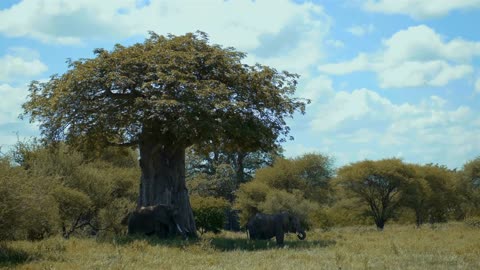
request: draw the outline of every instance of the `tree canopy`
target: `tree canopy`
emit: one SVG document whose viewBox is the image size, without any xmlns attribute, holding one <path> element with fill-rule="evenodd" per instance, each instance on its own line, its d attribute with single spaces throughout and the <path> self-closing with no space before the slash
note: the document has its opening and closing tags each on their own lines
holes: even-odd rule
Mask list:
<svg viewBox="0 0 480 270">
<path fill-rule="evenodd" d="M 263 168 L 257 170 L 254 178 L 249 182 L 241 185 L 237 193 L 236 208 L 241 210 L 240 218 L 242 224 L 245 224 L 249 218 L 259 212 L 270 213 L 275 213 L 281 211 L 289 211 L 296 214 L 304 223 L 308 223 L 309 216 L 320 214 L 320 205 L 324 205 L 328 203 L 330 195 L 329 181 L 333 178 L 334 171 L 332 158 L 318 154 L 306 154 L 297 158 L 291 159 L 277 158 L 272 166 Z"/>
<path fill-rule="evenodd" d="M 338 176 L 336 180 L 336 184 L 368 206 L 368 214 L 372 216 L 375 221 L 377 228 L 383 229 L 386 221 L 393 217 L 400 204 L 403 187 L 405 187 L 410 179 L 415 176 L 415 171 L 398 159 L 384 159 L 377 161 L 367 160 L 355 163 L 342 167 L 338 172 Z"/>
<path fill-rule="evenodd" d="M 298 110 L 303 113 L 305 109 L 305 100 L 292 97 L 296 88 L 298 75 L 280 71 L 258 64 L 251 66 L 241 62 L 246 55 L 231 48 L 224 48 L 218 45 L 211 45 L 206 34 L 202 32 L 191 33 L 181 36 L 161 36 L 152 32 L 144 42 L 127 47 L 117 44 L 112 51 L 96 49 L 94 58 L 69 61 L 69 70 L 62 75 L 53 75 L 48 82 L 31 82 L 29 100 L 23 106 L 26 115 L 31 116 L 31 121 L 40 121 L 43 137 L 51 142 L 65 140 L 76 145 L 103 146 L 108 144 L 137 145 L 140 137 L 152 135 L 164 141 L 185 146 L 205 142 L 223 146 L 228 149 L 242 149 L 246 151 L 272 147 L 276 143 L 286 139 L 289 129 L 284 120 Z"/>
</svg>

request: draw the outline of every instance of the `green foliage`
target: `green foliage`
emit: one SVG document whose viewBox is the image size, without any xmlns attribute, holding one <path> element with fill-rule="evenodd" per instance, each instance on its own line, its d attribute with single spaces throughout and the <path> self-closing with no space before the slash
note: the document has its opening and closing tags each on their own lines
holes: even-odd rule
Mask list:
<svg viewBox="0 0 480 270">
<path fill-rule="evenodd" d="M 217 167 L 229 165 L 235 173 L 235 178 L 233 179 L 236 185 L 250 181 L 253 177 L 257 169 L 272 165 L 274 160 L 281 156 L 282 149 L 280 147 L 276 147 L 268 151 L 262 151 L 248 152 L 238 151 L 228 152 L 222 149 L 221 145 L 214 145 L 210 143 L 205 143 L 196 145 L 187 149 L 186 156 L 186 171 L 187 179 L 198 174 L 203 174 L 212 175 L 216 173 Z"/>
<path fill-rule="evenodd" d="M 418 226 L 427 221 L 431 223 L 441 222 L 445 222 L 450 219 L 463 217 L 462 209 L 459 209 L 461 198 L 458 193 L 459 189 L 457 174 L 445 167 L 431 164 L 422 166 L 418 165 L 412 165 L 415 171 L 415 177 L 411 179 L 404 195 L 405 204 L 414 210 L 416 219 L 416 223 Z"/>
<path fill-rule="evenodd" d="M 23 105 L 25 116 L 29 116 L 31 121 L 39 121 L 43 137 L 50 142 L 66 141 L 70 144 L 80 146 L 89 152 L 99 153 L 108 144 L 138 144 L 140 136 L 154 138 L 159 142 L 185 146 L 206 142 L 221 146 L 228 151 L 236 150 L 251 151 L 259 149 L 271 149 L 279 141 L 285 140 L 289 130 L 284 119 L 299 111 L 304 114 L 306 100 L 293 97 L 299 76 L 258 64 L 254 66 L 244 65 L 242 61 L 246 55 L 233 49 L 210 44 L 207 36 L 204 32 L 190 33 L 180 36 L 160 36 L 152 32 L 145 41 L 128 47 L 117 45 L 112 50 L 96 49 L 94 58 L 71 61 L 67 72 L 61 75 L 53 75 L 48 82 L 33 81 L 30 85 L 28 101 Z M 172 143 L 171 138 L 177 139 Z"/>
<path fill-rule="evenodd" d="M 286 159 L 280 158 L 275 161 L 272 167 L 268 167 L 260 169 L 256 172 L 254 179 L 250 182 L 242 185 L 237 193 L 237 197 L 235 208 L 241 210 L 240 218 L 241 224 L 245 224 L 251 216 L 258 212 L 273 213 L 284 210 L 292 212 L 299 217 L 304 225 L 311 225 L 320 223 L 313 218 L 316 216 L 310 213 L 318 213 L 320 206 L 329 202 L 331 190 L 329 187 L 329 181 L 333 176 L 333 167 L 331 158 L 316 154 L 308 154 L 294 159 Z"/>
<path fill-rule="evenodd" d="M 480 215 L 480 156 L 474 159 L 465 163 L 460 173 L 460 181 L 459 186 L 460 192 L 463 196 L 465 209 L 468 216 L 475 216 Z"/>
<path fill-rule="evenodd" d="M 66 238 L 77 229 L 82 227 L 86 225 L 85 223 L 92 219 L 88 216 L 91 215 L 93 204 L 88 195 L 80 191 L 70 188 L 61 186 L 57 187 L 53 194 L 59 206 L 60 215 L 62 222 L 62 228 L 63 234 Z"/>
<path fill-rule="evenodd" d="M 384 160 L 374 161 L 367 160 L 347 165 L 339 169 L 337 178 L 334 183 L 346 193 L 344 194 L 357 198 L 363 205 L 368 207 L 367 213 L 372 216 L 378 228 L 383 229 L 385 222 L 392 218 L 400 205 L 403 190 L 409 180 L 414 177 L 415 171 L 398 159 L 382 159 Z"/>
<path fill-rule="evenodd" d="M 336 226 L 346 226 L 369 225 L 374 222 L 371 216 L 367 214 L 369 209 L 364 204 L 360 203 L 358 199 L 354 198 L 343 198 L 337 201 L 331 206 L 324 209 L 324 217 L 328 223 L 333 224 Z"/>
<path fill-rule="evenodd" d="M 315 217 L 314 213 L 319 213 L 319 204 L 304 198 L 304 192 L 297 190 L 293 190 L 292 192 L 288 192 L 284 190 L 272 189 L 267 193 L 265 200 L 258 205 L 259 212 L 270 214 L 274 214 L 283 211 L 287 211 L 295 215 L 301 220 L 303 227 L 308 228 L 316 221 L 309 219 Z"/>
<path fill-rule="evenodd" d="M 10 167 L 8 160 L 2 159 L 0 162 L 0 220 L 3 220 L 0 223 L 0 241 L 15 237 L 14 236 L 14 229 L 17 224 L 21 224 L 22 220 L 20 214 L 26 207 L 22 204 L 25 200 L 21 194 L 22 188 L 21 182 L 17 180 L 21 177 L 20 173 Z"/>
<path fill-rule="evenodd" d="M 38 239 L 53 234 L 59 220 L 58 211 L 58 206 L 49 191 L 53 181 L 47 178 L 33 178 L 29 176 L 25 170 L 20 167 L 12 167 L 10 161 L 3 157 L 0 161 L 0 221 L 0 241 L 11 239 Z"/>
<path fill-rule="evenodd" d="M 466 219 L 464 220 L 466 221 L 464 221 L 466 225 L 477 228 L 480 228 L 480 216 L 475 216 L 477 217 L 470 217 Z"/>
<path fill-rule="evenodd" d="M 211 232 L 218 233 L 223 227 L 225 223 L 226 217 L 226 211 L 231 207 L 227 200 L 221 198 L 209 197 L 191 196 L 190 199 L 191 204 L 194 215 L 197 228 L 200 232 L 202 234 L 206 232 Z"/>
<path fill-rule="evenodd" d="M 186 179 L 187 184 L 190 194 L 206 197 L 208 196 L 219 197 L 223 198 L 227 200 L 231 200 L 236 187 L 235 179 L 236 175 L 233 169 L 230 165 L 226 164 L 222 164 L 215 167 L 215 172 L 212 174 L 202 173 L 198 173 Z"/>
<path fill-rule="evenodd" d="M 38 239 L 61 232 L 65 238 L 74 233 L 88 234 L 109 233 L 121 233 L 124 227 L 120 225 L 120 220 L 134 204 L 137 197 L 139 176 L 136 164 L 131 161 L 134 156 L 132 152 L 126 155 L 114 150 L 105 149 L 105 155 L 94 160 L 88 159 L 83 155 L 61 144 L 54 148 L 24 143 L 20 143 L 11 155 L 15 157 L 19 166 L 14 167 L 7 161 L 2 162 L 0 172 L 6 176 L 1 178 L 0 193 L 3 193 L 0 217 L 10 222 L 5 222 L 6 229 L 2 230 L 8 238 L 23 239 Z"/>
<path fill-rule="evenodd" d="M 126 227 L 121 224 L 123 218 L 125 217 L 129 210 L 134 209 L 136 205 L 135 201 L 133 201 L 127 198 L 115 198 L 107 205 L 99 210 L 98 217 L 98 222 L 104 229 L 103 236 L 115 236 L 122 235 L 126 233 Z"/>
</svg>

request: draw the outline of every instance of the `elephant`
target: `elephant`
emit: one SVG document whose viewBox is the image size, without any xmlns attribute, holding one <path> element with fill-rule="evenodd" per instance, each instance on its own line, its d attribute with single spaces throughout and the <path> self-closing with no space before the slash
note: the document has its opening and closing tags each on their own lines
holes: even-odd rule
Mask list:
<svg viewBox="0 0 480 270">
<path fill-rule="evenodd" d="M 188 231 L 180 227 L 180 222 L 177 209 L 170 205 L 159 204 L 151 206 L 141 207 L 134 210 L 127 215 L 122 222 L 123 224 L 128 223 L 128 230 L 127 234 L 132 235 L 132 234 L 141 233 L 149 236 L 155 234 L 161 238 L 166 238 L 180 233 L 183 236 L 184 240 L 187 236 Z"/>
<path fill-rule="evenodd" d="M 284 234 L 289 232 L 298 234 L 296 235 L 300 240 L 304 240 L 306 237 L 306 232 L 301 227 L 299 219 L 295 216 L 287 212 L 281 212 L 273 215 L 258 213 L 249 220 L 246 226 L 247 232 L 251 240 L 256 239 L 267 240 L 276 237 L 276 242 L 278 246 L 283 246 L 284 240 Z"/>
</svg>

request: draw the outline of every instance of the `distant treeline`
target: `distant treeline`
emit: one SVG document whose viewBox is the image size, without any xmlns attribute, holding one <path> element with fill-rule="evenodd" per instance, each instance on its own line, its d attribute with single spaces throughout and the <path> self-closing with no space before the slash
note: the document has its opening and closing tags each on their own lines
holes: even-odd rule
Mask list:
<svg viewBox="0 0 480 270">
<path fill-rule="evenodd" d="M 416 224 L 445 222 L 451 220 L 462 220 L 480 215 L 480 157 L 466 163 L 461 170 L 452 170 L 437 164 L 418 165 L 406 163 L 399 159 L 392 158 L 375 161 L 366 160 L 335 168 L 331 157 L 316 153 L 308 154 L 292 159 L 283 158 L 280 150 L 250 153 L 213 151 L 207 153 L 191 148 L 187 150 L 186 171 L 187 183 L 197 226 L 201 233 L 208 231 L 216 232 L 223 227 L 229 213 L 239 213 L 239 224 L 244 225 L 249 217 L 258 212 L 271 213 L 286 210 L 298 215 L 305 226 L 311 229 L 364 224 L 374 224 L 380 229 L 390 222 Z M 121 220 L 136 205 L 140 175 L 137 150 L 121 148 L 106 148 L 98 152 L 79 152 L 62 145 L 44 146 L 34 141 L 17 143 L 12 151 L 0 157 L 0 240 L 17 239 L 39 239 L 53 235 L 60 234 L 67 238 L 72 234 L 88 236 L 107 236 L 124 234 L 126 229 Z"/>
</svg>

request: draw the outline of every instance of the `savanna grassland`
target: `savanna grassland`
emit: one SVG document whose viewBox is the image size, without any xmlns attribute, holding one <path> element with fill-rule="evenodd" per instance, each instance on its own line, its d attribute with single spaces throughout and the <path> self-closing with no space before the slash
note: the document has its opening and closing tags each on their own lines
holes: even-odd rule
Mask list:
<svg viewBox="0 0 480 270">
<path fill-rule="evenodd" d="M 56 237 L 34 242 L 23 241 L 9 242 L 3 245 L 0 259 L 2 268 L 27 269 L 480 269 L 480 229 L 459 222 L 432 226 L 424 226 L 418 229 L 411 225 L 391 225 L 386 227 L 384 231 L 378 231 L 373 227 L 356 227 L 334 228 L 328 231 L 310 231 L 305 241 L 296 240 L 294 235 L 289 235 L 285 248 L 277 248 L 274 241 L 247 241 L 245 233 L 236 233 L 224 232 L 218 235 L 206 234 L 196 241 L 160 240 L 153 238 L 133 238 L 123 237 L 112 239 L 72 238 L 68 240 Z"/>
</svg>

